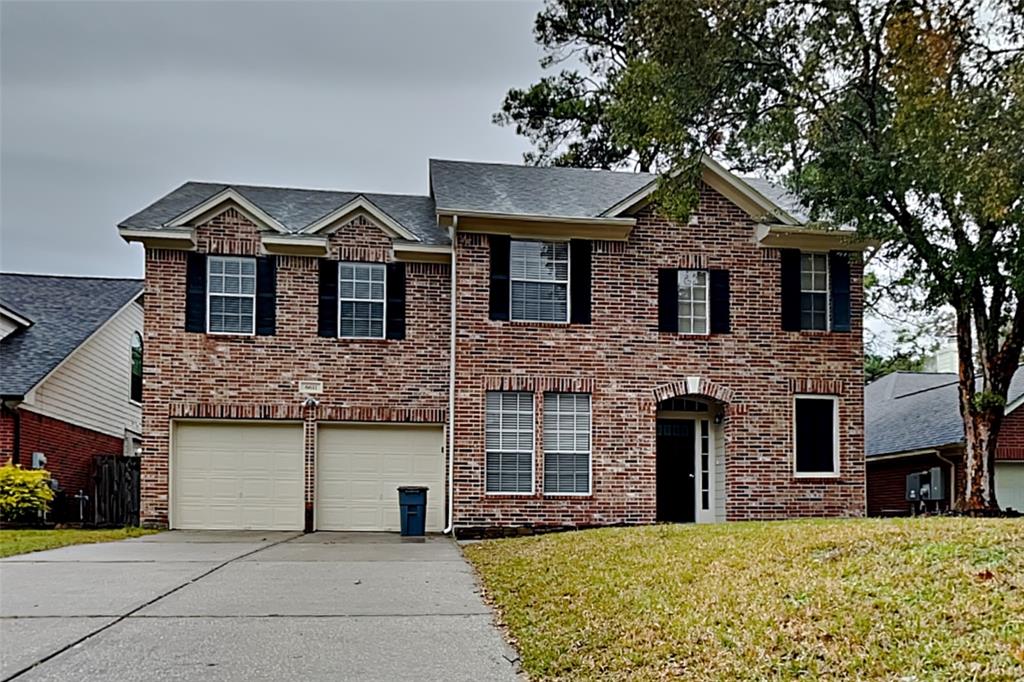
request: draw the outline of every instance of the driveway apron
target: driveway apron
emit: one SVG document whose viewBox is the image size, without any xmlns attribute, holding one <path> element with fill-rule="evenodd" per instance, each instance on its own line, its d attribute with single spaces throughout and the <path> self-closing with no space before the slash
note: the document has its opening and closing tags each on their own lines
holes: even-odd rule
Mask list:
<svg viewBox="0 0 1024 682">
<path fill-rule="evenodd" d="M 430 536 L 422 542 L 405 542 L 394 534 L 355 533 L 171 532 L 113 543 L 76 546 L 0 560 L 0 679 L 33 680 L 99 679 L 112 680 L 284 680 L 518 680 L 517 655 L 505 643 L 480 595 L 473 573 L 452 540 Z"/>
</svg>

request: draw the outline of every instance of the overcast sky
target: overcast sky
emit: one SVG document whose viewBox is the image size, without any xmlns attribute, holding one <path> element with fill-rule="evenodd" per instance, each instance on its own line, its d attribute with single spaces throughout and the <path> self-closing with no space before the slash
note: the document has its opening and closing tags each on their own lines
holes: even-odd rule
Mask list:
<svg viewBox="0 0 1024 682">
<path fill-rule="evenodd" d="M 426 194 L 429 157 L 518 162 L 528 142 L 489 121 L 508 87 L 526 85 L 540 75 L 540 49 L 533 41 L 532 24 L 542 0 L 450 2 L 166 2 L 3 2 L 0 8 L 0 268 L 6 271 L 123 276 L 143 275 L 142 247 L 125 245 L 116 234 L 115 224 L 187 180 Z"/>
</svg>

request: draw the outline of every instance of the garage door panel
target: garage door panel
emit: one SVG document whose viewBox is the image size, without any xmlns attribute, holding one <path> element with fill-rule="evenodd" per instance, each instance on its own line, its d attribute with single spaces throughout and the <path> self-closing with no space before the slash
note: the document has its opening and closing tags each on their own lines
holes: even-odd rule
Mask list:
<svg viewBox="0 0 1024 682">
<path fill-rule="evenodd" d="M 242 422 L 177 423 L 174 432 L 174 451 L 171 462 L 172 490 L 172 526 L 185 529 L 231 529 L 302 530 L 304 523 L 303 518 L 304 462 L 301 425 Z"/>
<path fill-rule="evenodd" d="M 1012 508 L 1018 511 L 1024 511 L 1024 462 L 998 462 L 995 469 L 997 503 L 1004 509 Z"/>
<path fill-rule="evenodd" d="M 428 487 L 427 529 L 433 532 L 443 530 L 445 493 L 444 480 L 443 427 L 391 424 L 383 426 L 349 425 L 321 426 L 318 438 L 317 471 L 317 528 L 325 530 L 400 530 L 397 487 L 404 485 L 423 485 Z"/>
</svg>

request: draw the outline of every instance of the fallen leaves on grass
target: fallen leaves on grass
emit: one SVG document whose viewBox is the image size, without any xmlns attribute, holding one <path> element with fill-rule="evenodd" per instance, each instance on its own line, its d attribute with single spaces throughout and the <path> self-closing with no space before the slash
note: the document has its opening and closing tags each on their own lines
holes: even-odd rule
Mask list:
<svg viewBox="0 0 1024 682">
<path fill-rule="evenodd" d="M 466 548 L 467 556 L 479 570 L 488 594 L 521 650 L 524 669 L 535 679 L 661 679 L 681 676 L 689 680 L 838 679 L 1021 680 L 1024 676 L 1024 523 L 1011 519 L 932 519 L 812 521 L 605 529 L 480 543 Z"/>
</svg>

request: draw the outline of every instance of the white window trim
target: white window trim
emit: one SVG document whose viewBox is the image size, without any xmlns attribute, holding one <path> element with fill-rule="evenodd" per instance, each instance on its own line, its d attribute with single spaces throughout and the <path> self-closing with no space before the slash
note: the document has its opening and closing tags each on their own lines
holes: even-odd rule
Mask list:
<svg viewBox="0 0 1024 682">
<path fill-rule="evenodd" d="M 704 317 L 705 327 L 705 332 L 685 332 L 680 329 L 677 334 L 687 336 L 710 336 L 711 313 L 710 308 L 710 291 L 711 287 L 710 276 L 710 270 L 694 268 L 679 268 L 677 271 L 677 306 L 676 315 L 678 328 L 680 318 L 678 309 L 681 302 L 679 295 L 681 288 L 679 282 L 680 273 L 685 272 L 703 272 L 705 275 L 705 295 L 704 299 L 705 313 Z M 692 327 L 693 318 L 692 314 L 690 318 Z M 695 302 L 691 299 L 691 305 Z"/>
<path fill-rule="evenodd" d="M 795 478 L 816 479 L 834 479 L 840 477 L 840 433 L 839 410 L 839 397 L 835 395 L 801 393 L 803 394 L 794 394 L 792 402 L 792 413 L 791 417 L 793 470 Z M 798 399 L 832 400 L 833 406 L 833 472 L 802 472 L 798 471 L 797 448 L 797 430 L 796 407 Z"/>
<path fill-rule="evenodd" d="M 572 301 L 571 292 L 572 259 L 571 254 L 571 245 L 568 240 L 550 239 L 522 239 L 512 238 L 510 242 L 566 243 L 566 250 L 567 278 L 564 282 L 566 286 L 566 318 L 562 320 L 546 320 L 519 318 L 514 318 L 512 313 L 513 307 L 513 282 L 533 282 L 549 284 L 562 284 L 560 280 L 522 278 L 514 278 L 511 273 L 511 266 L 509 270 L 509 321 L 514 322 L 560 325 L 568 325 L 571 321 L 571 305 Z M 510 246 L 510 260 L 511 258 L 511 244 Z"/>
<path fill-rule="evenodd" d="M 529 391 L 521 391 L 512 390 L 508 391 L 485 391 L 484 417 L 484 446 L 485 453 L 483 485 L 485 496 L 512 497 L 536 496 L 536 457 L 537 421 L 536 417 L 537 407 L 536 395 Z M 487 455 L 491 452 L 502 452 L 489 450 L 486 445 L 486 396 L 488 392 L 501 393 L 525 393 L 531 395 L 532 401 L 533 426 L 531 437 L 531 463 L 530 472 L 531 488 L 529 492 L 519 492 L 487 491 L 486 473 Z"/>
<path fill-rule="evenodd" d="M 255 336 L 256 320 L 256 310 L 258 287 L 258 274 L 256 270 L 256 258 L 249 256 L 237 256 L 217 254 L 209 254 L 206 259 L 206 331 L 208 335 L 231 336 Z M 211 265 L 215 259 L 228 260 L 252 260 L 254 264 L 254 289 L 253 294 L 232 294 L 210 293 Z M 253 302 L 252 328 L 250 332 L 226 331 L 211 331 L 210 326 L 211 296 L 242 298 L 251 298 Z"/>
<path fill-rule="evenodd" d="M 801 258 L 800 268 L 801 284 L 800 288 L 801 300 L 801 305 L 800 312 L 802 318 L 802 293 L 824 293 L 826 304 L 826 325 L 825 329 L 805 329 L 801 327 L 801 332 L 815 332 L 819 333 L 832 331 L 831 286 L 831 265 L 828 251 L 822 251 L 800 250 Z M 817 290 L 805 290 L 802 285 L 803 265 L 802 257 L 804 254 L 825 256 L 825 265 L 826 287 L 824 292 Z"/>
<path fill-rule="evenodd" d="M 387 336 L 387 301 L 388 297 L 387 284 L 387 265 L 383 263 L 352 261 L 339 261 L 337 278 L 338 294 L 338 299 L 336 315 L 337 333 L 337 338 L 349 340 L 385 340 Z M 341 293 L 341 265 L 363 265 L 379 267 L 385 272 L 383 282 L 384 286 L 383 303 L 382 334 L 378 336 L 342 336 L 341 311 L 343 302 L 378 302 L 374 299 L 364 299 L 342 298 Z M 372 287 L 372 276 L 371 278 L 371 289 Z"/>
<path fill-rule="evenodd" d="M 695 523 L 714 523 L 715 503 L 715 446 L 716 426 L 710 410 L 695 419 Z M 708 488 L 709 506 L 705 510 L 702 503 L 703 485 L 702 477 L 703 471 L 701 459 L 702 455 L 701 430 L 702 423 L 706 423 L 708 427 Z"/>
<path fill-rule="evenodd" d="M 134 379 L 134 360 L 132 357 L 132 367 L 130 373 L 129 396 L 129 400 L 131 404 L 138 407 L 142 407 L 142 402 L 134 399 L 132 396 L 131 385 Z M 144 351 L 145 341 L 141 332 L 137 330 L 134 330 L 130 344 L 130 354 L 135 350 L 131 344 L 134 343 L 136 333 L 139 337 L 140 343 L 140 348 L 143 352 L 143 359 L 144 357 Z M 143 383 L 143 392 L 144 390 L 144 363 L 142 369 L 143 373 L 140 377 Z M 255 321 L 255 308 L 254 310 L 254 323 Z"/>
<path fill-rule="evenodd" d="M 588 490 L 585 492 L 555 492 L 549 493 L 545 491 L 543 481 L 541 483 L 542 495 L 550 497 L 588 497 L 593 495 L 593 453 L 594 449 L 593 434 L 594 419 L 593 414 L 593 393 L 571 392 L 573 391 L 559 392 L 553 391 L 550 393 L 581 393 L 588 396 L 590 412 L 590 421 L 588 437 L 589 446 L 588 455 Z M 543 452 L 546 458 L 546 449 Z M 542 426 L 542 438 L 543 436 L 543 424 Z"/>
</svg>

